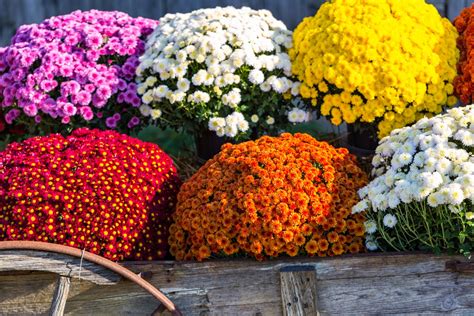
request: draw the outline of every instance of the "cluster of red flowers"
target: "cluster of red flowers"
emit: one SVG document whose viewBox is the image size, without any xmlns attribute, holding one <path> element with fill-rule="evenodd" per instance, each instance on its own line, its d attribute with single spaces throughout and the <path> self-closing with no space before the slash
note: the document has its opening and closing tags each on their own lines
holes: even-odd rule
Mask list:
<svg viewBox="0 0 474 316">
<path fill-rule="evenodd" d="M 339 255 L 346 252 L 356 253 L 363 250 L 364 214 L 351 215 L 351 209 L 358 201 L 357 190 L 367 183 L 367 175 L 357 166 L 355 158 L 345 148 L 336 149 L 327 143 L 318 141 L 306 134 L 283 134 L 279 137 L 266 137 L 236 145 L 225 144 L 220 153 L 210 160 L 181 187 L 169 239 L 171 254 L 179 260 L 205 259 L 215 255 L 249 254 L 260 260 L 267 256 L 274 257 L 284 253 L 291 256 L 302 254 L 325 256 Z"/>
<path fill-rule="evenodd" d="M 0 240 L 34 240 L 62 244 L 86 250 L 113 260 L 149 260 L 163 258 L 167 253 L 168 232 L 179 186 L 179 180 L 172 160 L 156 145 L 148 143 L 111 131 L 80 129 L 67 138 L 58 134 L 32 138 L 20 143 L 12 143 L 0 155 Z"/>
<path fill-rule="evenodd" d="M 460 52 L 460 58 L 457 66 L 458 74 L 454 81 L 454 87 L 456 93 L 464 104 L 472 104 L 474 97 L 474 82 L 473 78 L 474 74 L 474 15 L 473 17 L 474 9 L 474 5 L 464 9 L 458 17 L 454 20 L 454 24 L 459 34 L 457 42 L 457 46 Z"/>
</svg>

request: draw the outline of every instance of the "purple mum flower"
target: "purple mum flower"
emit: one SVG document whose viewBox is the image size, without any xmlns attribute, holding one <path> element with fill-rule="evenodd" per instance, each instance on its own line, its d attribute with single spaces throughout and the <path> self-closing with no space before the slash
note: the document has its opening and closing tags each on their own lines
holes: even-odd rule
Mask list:
<svg viewBox="0 0 474 316">
<path fill-rule="evenodd" d="M 112 93 L 111 88 L 107 85 L 102 85 L 97 88 L 96 92 L 99 97 L 103 99 L 109 99 Z"/>
<path fill-rule="evenodd" d="M 139 97 L 135 96 L 131 99 L 131 102 L 129 102 L 133 105 L 132 106 L 136 108 L 141 106 L 142 104 L 141 99 Z"/>
<path fill-rule="evenodd" d="M 65 103 L 63 106 L 63 113 L 67 116 L 73 116 L 77 113 L 77 109 L 73 104 L 69 103 Z"/>
<path fill-rule="evenodd" d="M 119 121 L 121 119 L 121 115 L 118 113 L 116 113 L 112 116 L 115 121 Z"/>
<path fill-rule="evenodd" d="M 85 91 L 80 91 L 80 92 L 73 96 L 72 98 L 73 102 L 79 105 L 89 105 L 91 101 L 91 95 L 89 92 Z"/>
<path fill-rule="evenodd" d="M 117 121 L 112 117 L 108 117 L 105 122 L 106 122 L 106 126 L 110 129 L 115 129 L 117 125 Z"/>
<path fill-rule="evenodd" d="M 119 90 L 122 91 L 126 90 L 127 88 L 127 84 L 125 80 L 121 79 L 119 79 L 118 84 L 118 86 L 117 84 Z"/>
<path fill-rule="evenodd" d="M 131 104 L 134 97 L 136 97 L 136 92 L 134 91 L 129 90 L 125 92 L 124 97 L 125 102 Z"/>
<path fill-rule="evenodd" d="M 61 123 L 65 124 L 69 124 L 71 119 L 70 118 L 69 116 L 64 116 L 63 118 L 62 116 Z"/>
<path fill-rule="evenodd" d="M 35 104 L 31 103 L 31 104 L 26 105 L 23 109 L 24 112 L 27 116 L 32 117 L 36 116 L 38 112 L 38 110 Z"/>
<path fill-rule="evenodd" d="M 134 118 L 133 116 L 129 122 L 128 122 L 127 126 L 130 128 L 132 128 L 140 124 L 140 119 L 138 117 L 134 116 Z"/>
<path fill-rule="evenodd" d="M 52 17 L 38 24 L 19 27 L 11 42 L 10 46 L 0 49 L 0 100 L 11 123 L 22 114 L 24 120 L 34 122 L 41 127 L 45 120 L 37 112 L 67 124 L 72 123 L 70 118 L 80 113 L 73 123 L 81 124 L 81 120 L 88 121 L 100 116 L 98 108 L 107 117 L 113 116 L 116 110 L 112 107 L 116 102 L 108 102 L 112 100 L 122 103 L 123 110 L 135 115 L 139 114 L 138 109 L 133 107 L 137 102 L 138 96 L 134 84 L 136 63 L 145 45 L 144 38 L 157 26 L 157 21 L 141 18 L 133 18 L 121 12 L 104 12 L 93 10 L 85 12 L 77 11 L 67 15 Z M 13 112 L 7 111 L 17 106 L 22 108 Z M 128 128 L 124 121 L 117 128 Z M 122 56 L 121 62 L 115 62 L 118 55 Z"/>
<path fill-rule="evenodd" d="M 12 124 L 14 120 L 18 118 L 19 117 L 21 113 L 20 110 L 16 109 L 11 109 L 5 116 L 5 120 L 7 124 Z"/>
<path fill-rule="evenodd" d="M 86 45 L 87 45 L 92 48 L 99 48 L 101 45 L 103 41 L 103 39 L 100 33 L 94 33 L 92 34 L 88 34 L 86 38 Z"/>
<path fill-rule="evenodd" d="M 89 121 L 93 119 L 94 115 L 92 109 L 88 106 L 84 106 L 80 108 L 79 107 L 79 112 L 84 119 L 84 120 Z"/>
<path fill-rule="evenodd" d="M 46 111 L 48 111 L 52 110 L 56 108 L 57 102 L 53 99 L 51 98 L 49 98 L 40 104 L 40 108 Z"/>
<path fill-rule="evenodd" d="M 125 102 L 125 100 L 124 93 L 120 93 L 117 98 L 117 102 L 120 103 L 120 104 Z"/>
</svg>

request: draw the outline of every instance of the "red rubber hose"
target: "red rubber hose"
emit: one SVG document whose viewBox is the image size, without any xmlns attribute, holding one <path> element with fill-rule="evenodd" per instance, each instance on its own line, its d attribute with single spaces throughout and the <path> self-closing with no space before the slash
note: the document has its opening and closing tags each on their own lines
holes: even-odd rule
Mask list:
<svg viewBox="0 0 474 316">
<path fill-rule="evenodd" d="M 45 242 L 31 241 L 0 241 L 0 250 L 34 250 L 58 253 L 80 258 L 83 258 L 88 261 L 97 264 L 106 268 L 139 285 L 161 302 L 166 309 L 176 316 L 182 316 L 181 312 L 177 308 L 172 301 L 167 298 L 164 294 L 151 284 L 133 272 L 118 264 L 105 258 L 89 252 L 67 246 Z"/>
</svg>

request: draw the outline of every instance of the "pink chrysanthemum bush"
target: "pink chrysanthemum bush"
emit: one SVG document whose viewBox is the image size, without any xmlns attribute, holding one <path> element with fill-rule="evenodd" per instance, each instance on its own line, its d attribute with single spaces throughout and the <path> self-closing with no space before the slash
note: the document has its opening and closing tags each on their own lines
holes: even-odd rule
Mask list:
<svg viewBox="0 0 474 316">
<path fill-rule="evenodd" d="M 142 18 L 133 18 L 122 12 L 105 12 L 93 10 L 85 12 L 77 11 L 67 15 L 52 17 L 39 24 L 25 25 L 20 27 L 8 47 L 0 49 L 0 105 L 3 109 L 6 124 L 28 125 L 30 134 L 69 130 L 79 126 L 106 128 L 127 132 L 140 124 L 139 109 L 141 101 L 136 92 L 135 70 L 139 63 L 138 57 L 144 50 L 144 41 L 147 35 L 151 33 L 158 22 L 153 20 Z"/>
<path fill-rule="evenodd" d="M 32 240 L 56 243 L 83 249 L 113 260 L 148 260 L 164 258 L 168 251 L 168 231 L 179 185 L 179 180 L 173 161 L 155 144 L 147 143 L 113 131 L 90 130 L 82 127 L 66 138 L 58 134 L 42 137 L 31 138 L 21 143 L 11 143 L 0 155 L 0 240 Z"/>
</svg>

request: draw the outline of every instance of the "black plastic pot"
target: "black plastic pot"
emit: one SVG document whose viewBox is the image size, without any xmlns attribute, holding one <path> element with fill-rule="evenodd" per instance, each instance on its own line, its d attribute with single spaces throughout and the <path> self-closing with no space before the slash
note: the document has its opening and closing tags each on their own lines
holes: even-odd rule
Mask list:
<svg viewBox="0 0 474 316">
<path fill-rule="evenodd" d="M 356 125 L 350 124 L 352 125 L 348 125 L 348 135 L 347 142 L 346 146 L 349 151 L 359 157 L 365 157 L 370 156 L 375 154 L 375 150 L 378 144 L 378 140 L 376 132 L 374 128 L 361 125 L 354 126 Z"/>
<path fill-rule="evenodd" d="M 221 137 L 217 136 L 215 132 L 206 130 L 200 134 L 195 136 L 195 140 L 197 156 L 201 159 L 206 161 L 210 159 L 216 155 L 220 150 L 222 145 L 230 141 L 225 137 Z"/>
<path fill-rule="evenodd" d="M 344 145 L 349 151 L 351 153 L 358 157 L 362 158 L 369 157 L 375 155 L 375 150 L 366 149 L 358 147 L 353 146 L 350 144 L 346 142 Z"/>
<path fill-rule="evenodd" d="M 208 130 L 206 130 L 200 134 L 195 137 L 195 141 L 197 153 L 198 157 L 203 160 L 208 160 L 215 156 L 218 152 L 219 153 L 223 144 L 228 143 L 236 144 L 241 142 L 245 140 L 237 141 L 233 138 L 225 137 L 227 136 L 221 137 L 217 136 L 216 133 Z M 256 128 L 253 128 L 250 133 L 249 140 L 255 140 L 258 138 L 258 134 Z"/>
</svg>

